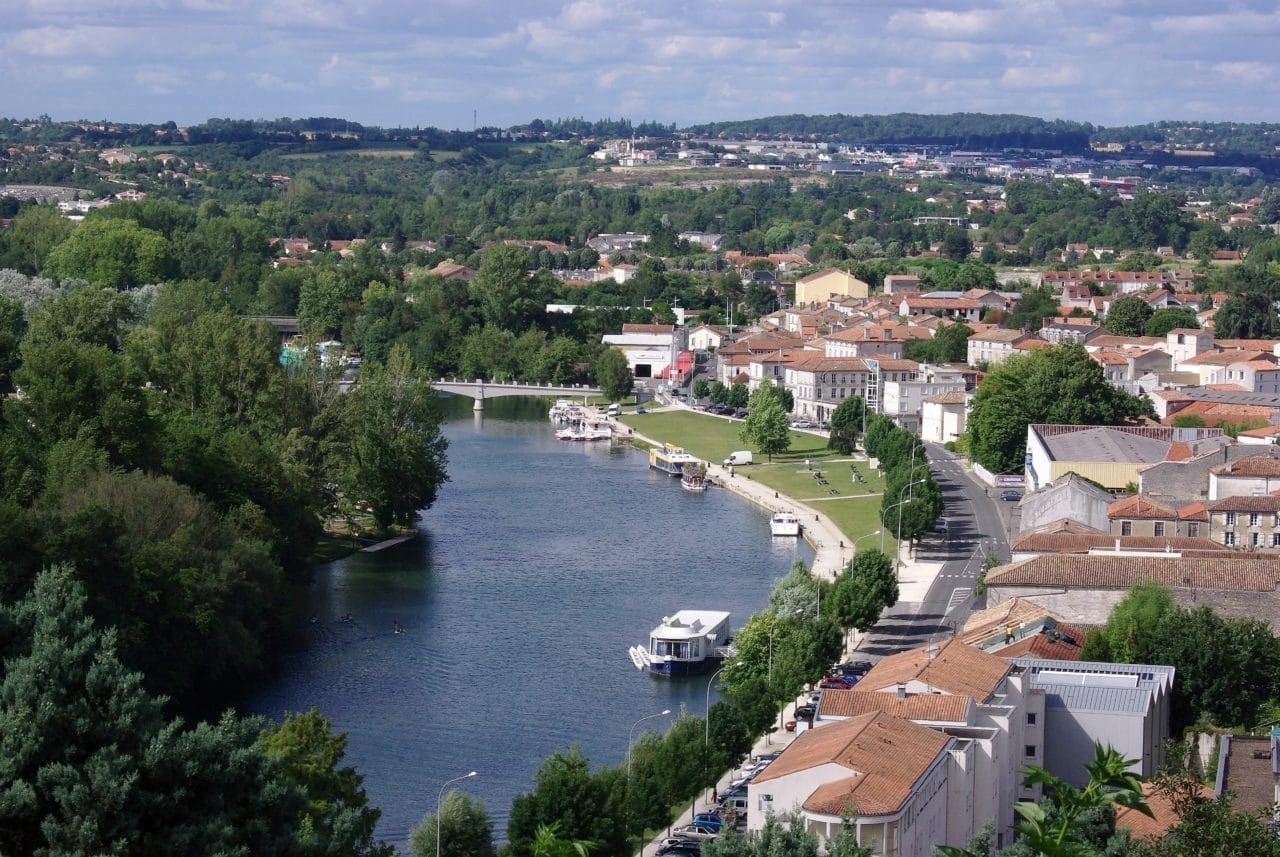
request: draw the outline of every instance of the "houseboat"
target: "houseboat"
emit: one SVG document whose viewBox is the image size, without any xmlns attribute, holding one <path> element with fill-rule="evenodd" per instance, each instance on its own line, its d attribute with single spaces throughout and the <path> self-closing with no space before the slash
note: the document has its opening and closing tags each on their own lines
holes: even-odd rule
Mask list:
<svg viewBox="0 0 1280 857">
<path fill-rule="evenodd" d="M 728 648 L 732 638 L 729 624 L 730 612 L 699 610 L 682 610 L 673 615 L 663 618 L 661 624 L 651 631 L 648 648 L 642 645 L 633 646 L 629 653 L 635 665 L 653 675 L 667 677 L 694 674 L 704 671 L 730 654 Z"/>
<path fill-rule="evenodd" d="M 801 527 L 798 516 L 790 512 L 781 511 L 776 513 L 771 517 L 770 526 L 772 536 L 777 537 L 799 536 Z"/>
<path fill-rule="evenodd" d="M 700 462 L 683 465 L 681 477 L 681 486 L 684 490 L 694 492 L 702 492 L 707 490 L 706 467 Z"/>
<path fill-rule="evenodd" d="M 649 466 L 676 477 L 681 476 L 684 468 L 687 464 L 701 464 L 700 460 L 688 453 L 682 448 L 666 444 L 650 449 L 649 456 Z"/>
</svg>

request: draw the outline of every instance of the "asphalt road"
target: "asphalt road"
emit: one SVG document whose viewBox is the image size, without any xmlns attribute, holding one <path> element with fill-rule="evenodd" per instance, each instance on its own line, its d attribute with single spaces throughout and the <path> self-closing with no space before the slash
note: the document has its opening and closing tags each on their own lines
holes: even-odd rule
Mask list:
<svg viewBox="0 0 1280 857">
<path fill-rule="evenodd" d="M 931 470 L 943 496 L 947 529 L 931 532 L 917 548 L 917 559 L 944 563 L 922 602 L 901 602 L 885 614 L 877 625 L 861 642 L 858 650 L 871 660 L 950 637 L 976 607 L 973 589 L 986 557 L 994 551 L 1005 562 L 1008 558 L 1007 522 L 1013 503 L 1000 501 L 994 488 L 989 496 L 984 486 L 969 476 L 960 457 L 935 444 L 926 444 Z"/>
</svg>

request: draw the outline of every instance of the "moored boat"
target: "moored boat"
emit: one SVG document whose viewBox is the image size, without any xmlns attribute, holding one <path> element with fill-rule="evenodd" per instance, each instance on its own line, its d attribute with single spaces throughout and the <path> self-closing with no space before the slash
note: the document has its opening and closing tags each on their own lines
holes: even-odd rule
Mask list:
<svg viewBox="0 0 1280 857">
<path fill-rule="evenodd" d="M 682 448 L 663 443 L 662 447 L 655 447 L 649 450 L 649 464 L 651 468 L 660 470 L 672 476 L 681 476 L 685 466 L 689 464 L 703 464 L 700 460 L 688 453 Z"/>
<path fill-rule="evenodd" d="M 695 610 L 683 610 L 665 618 L 651 633 L 648 647 L 641 645 L 633 646 L 629 653 L 637 668 L 648 670 L 653 675 L 666 677 L 700 673 L 729 655 L 729 644 L 732 638 L 729 623 L 730 613 L 721 611 Z"/>
<path fill-rule="evenodd" d="M 770 524 L 771 534 L 776 537 L 799 536 L 801 527 L 798 516 L 790 512 L 781 511 L 776 513 L 771 517 Z"/>
<path fill-rule="evenodd" d="M 693 492 L 701 492 L 707 490 L 706 466 L 701 462 L 684 464 L 681 475 L 681 487 L 685 490 Z"/>
</svg>

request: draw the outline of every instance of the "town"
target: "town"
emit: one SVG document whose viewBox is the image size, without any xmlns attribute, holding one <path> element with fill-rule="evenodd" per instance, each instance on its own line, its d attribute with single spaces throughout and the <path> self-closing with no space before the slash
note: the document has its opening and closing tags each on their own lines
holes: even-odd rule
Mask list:
<svg viewBox="0 0 1280 857">
<path fill-rule="evenodd" d="M 959 140 L 942 130 L 905 142 L 802 133 L 535 123 L 501 130 L 378 129 L 335 120 L 139 125 L 39 119 L 0 122 L 0 484 L 7 559 L 0 561 L 0 677 L 17 687 L 0 723 L 47 705 L 14 779 L 35 786 L 0 823 L 16 854 L 42 851 L 50 824 L 88 813 L 87 799 L 64 813 L 44 779 L 60 759 L 74 769 L 118 738 L 105 728 L 58 750 L 64 727 L 106 697 L 138 748 L 157 741 L 159 762 L 136 752 L 139 798 L 118 824 L 150 830 L 141 807 L 169 790 L 186 740 L 209 747 L 193 789 L 218 792 L 224 755 L 256 760 L 237 774 L 249 810 L 199 808 L 223 845 L 276 854 L 247 816 L 271 815 L 271 835 L 340 853 L 392 854 L 333 726 L 317 711 L 268 725 L 233 713 L 207 726 L 245 684 L 268 678 L 300 623 L 295 602 L 322 563 L 362 548 L 411 540 L 450 487 L 436 388 L 483 401 L 483 388 L 594 390 L 598 436 L 706 460 L 696 479 L 792 516 L 815 550 L 738 629 L 706 687 L 706 712 L 627 745 L 625 771 L 553 756 L 592 797 L 570 811 L 542 777 L 514 799 L 504 852 L 739 855 L 774 840 L 796 855 L 1050 854 L 1053 840 L 1087 854 L 1208 854 L 1235 839 L 1250 853 L 1275 854 L 1280 785 L 1280 201 L 1273 148 L 1228 149 L 1229 135 L 1184 122 L 1154 141 L 1149 130 L 1064 128 L 1027 117 L 1016 144 L 994 119 Z M 404 847 L 429 855 L 474 833 L 496 852 L 488 817 L 438 771 L 439 799 Z M 63 676 L 66 703 L 42 703 L 36 675 L 66 656 L 59 633 L 109 662 L 113 697 L 82 658 Z M 341 797 L 307 801 L 314 774 Z M 178 849 L 180 840 L 155 832 L 148 847 Z"/>
</svg>

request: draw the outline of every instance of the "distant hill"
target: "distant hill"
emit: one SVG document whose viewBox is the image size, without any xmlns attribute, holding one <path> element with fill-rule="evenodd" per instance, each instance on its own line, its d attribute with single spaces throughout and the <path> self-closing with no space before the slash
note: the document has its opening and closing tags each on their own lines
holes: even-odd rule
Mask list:
<svg viewBox="0 0 1280 857">
<path fill-rule="evenodd" d="M 788 137 L 855 144 L 900 143 L 947 146 L 969 149 L 1000 149 L 1007 148 L 1050 149 L 1073 153 L 1088 152 L 1091 137 L 1098 129 L 1091 124 L 1010 114 L 959 113 L 936 115 L 908 113 L 860 116 L 834 114 L 813 116 L 798 114 L 773 116 L 756 119 L 695 125 L 683 130 L 696 135 L 730 139 L 757 136 Z"/>
</svg>

